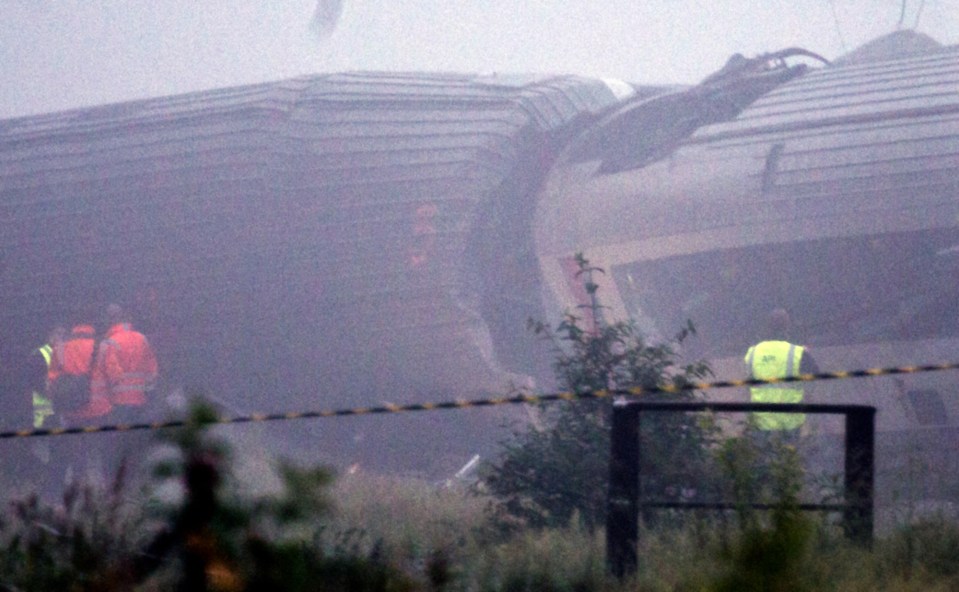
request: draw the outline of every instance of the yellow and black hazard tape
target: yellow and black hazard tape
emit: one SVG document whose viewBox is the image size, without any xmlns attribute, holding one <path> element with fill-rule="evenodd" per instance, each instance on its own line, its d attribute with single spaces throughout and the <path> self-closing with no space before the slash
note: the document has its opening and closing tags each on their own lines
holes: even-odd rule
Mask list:
<svg viewBox="0 0 959 592">
<path fill-rule="evenodd" d="M 919 373 L 959 369 L 959 362 L 924 365 L 920 365 L 884 368 L 874 368 L 861 370 L 824 372 L 813 374 L 802 374 L 792 377 L 760 380 L 756 379 L 751 379 L 705 382 L 691 382 L 679 385 L 669 385 L 653 388 L 635 387 L 622 390 L 617 394 L 642 395 L 656 393 L 674 393 L 693 390 L 706 390 L 722 388 L 756 386 L 775 384 L 843 379 Z"/>
<path fill-rule="evenodd" d="M 305 419 L 471 408 L 516 404 L 537 404 L 546 402 L 603 399 L 624 395 L 639 396 L 667 393 L 672 394 L 689 391 L 700 391 L 723 388 L 758 386 L 776 384 L 920 373 L 959 369 L 959 362 L 937 364 L 803 374 L 793 377 L 766 380 L 752 379 L 705 382 L 690 382 L 653 387 L 642 387 L 584 392 L 561 392 L 538 395 L 523 393 L 511 396 L 469 400 L 417 403 L 403 405 L 387 404 L 380 406 L 345 409 L 248 415 L 231 417 L 219 417 L 208 424 L 234 424 Z M 189 424 L 184 419 L 163 422 L 6 431 L 0 433 L 0 439 L 146 430 L 155 430 L 184 427 Z"/>
</svg>

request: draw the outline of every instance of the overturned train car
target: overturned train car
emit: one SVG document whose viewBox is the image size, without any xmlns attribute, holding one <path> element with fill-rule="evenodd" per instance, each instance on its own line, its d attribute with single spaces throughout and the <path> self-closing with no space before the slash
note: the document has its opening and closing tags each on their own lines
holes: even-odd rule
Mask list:
<svg viewBox="0 0 959 592">
<path fill-rule="evenodd" d="M 635 318 L 652 335 L 669 333 L 688 317 L 701 329 L 687 354 L 712 360 L 721 376 L 742 376 L 742 357 L 768 307 L 777 304 L 794 312 L 798 341 L 809 343 L 824 370 L 953 360 L 958 329 L 955 284 L 959 271 L 959 155 L 959 73 L 956 49 L 898 37 L 825 68 L 785 63 L 803 57 L 789 51 L 756 60 L 736 60 L 694 88 L 650 88 L 579 78 L 356 73 L 326 75 L 0 122 L 0 363 L 8 369 L 56 324 L 100 319 L 107 302 L 123 303 L 158 348 L 167 392 L 186 385 L 208 393 L 236 411 L 279 412 L 479 396 L 529 383 L 549 384 L 549 352 L 524 329 L 527 317 L 549 319 L 578 302 L 570 264 L 577 251 L 608 270 L 600 295 L 611 314 Z M 307 431 L 293 448 L 324 449 L 339 460 L 404 469 L 452 469 L 497 440 L 509 411 L 478 409 L 427 421 L 402 418 L 291 423 L 280 432 Z M 955 375 L 944 374 L 825 386 L 815 395 L 827 400 L 876 403 L 880 408 L 880 430 L 911 445 L 957 452 Z M 881 49 L 909 47 L 907 57 Z"/>
<path fill-rule="evenodd" d="M 0 350 L 8 409 L 28 400 L 15 380 L 17 364 L 58 324 L 101 322 L 107 302 L 122 303 L 158 351 L 165 391 L 200 391 L 234 412 L 277 413 L 479 397 L 529 380 L 498 361 L 497 340 L 512 357 L 527 314 L 537 314 L 527 276 L 535 277 L 530 227 L 535 191 L 554 154 L 579 129 L 637 91 L 626 85 L 572 77 L 484 77 L 449 75 L 355 73 L 314 76 L 275 83 L 0 121 Z M 340 450 L 343 461 L 419 468 L 448 457 L 456 468 L 495 437 L 492 429 L 504 422 L 501 411 L 479 411 L 414 425 L 399 417 L 374 424 L 352 419 L 313 425 L 318 439 L 302 439 L 297 449 Z M 5 414 L 6 428 L 28 426 L 27 411 Z M 513 310 L 513 317 L 490 321 L 490 311 Z M 396 452 L 415 435 L 420 441 Z M 394 437 L 375 442 L 382 430 Z"/>
<path fill-rule="evenodd" d="M 619 113 L 609 117 L 567 147 L 545 181 L 537 205 L 535 242 L 552 309 L 572 306 L 579 300 L 570 273 L 572 256 L 578 251 L 608 273 L 594 276 L 609 315 L 635 319 L 649 335 L 670 336 L 691 319 L 699 332 L 685 347 L 688 357 L 710 359 L 719 379 L 744 378 L 747 347 L 764 339 L 770 310 L 785 307 L 793 319 L 791 341 L 808 345 L 822 371 L 833 371 L 959 362 L 959 48 L 941 46 L 914 33 L 902 32 L 877 40 L 827 67 L 814 69 L 762 96 L 734 119 L 702 127 L 655 162 L 629 157 L 630 151 L 598 140 L 620 129 Z M 938 499 L 954 500 L 959 486 L 959 372 L 944 372 L 815 383 L 806 388 L 808 401 L 876 405 L 879 501 Z M 831 443 L 838 467 L 840 420 L 808 419 L 810 434 Z M 708 391 L 710 399 L 748 400 L 746 389 Z M 633 152 L 645 150 L 640 139 Z"/>
</svg>

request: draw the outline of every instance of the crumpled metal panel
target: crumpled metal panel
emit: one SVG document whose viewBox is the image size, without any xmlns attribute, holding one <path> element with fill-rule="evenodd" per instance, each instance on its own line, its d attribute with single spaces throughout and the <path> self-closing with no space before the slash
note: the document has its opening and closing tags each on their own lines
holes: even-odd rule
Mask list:
<svg viewBox="0 0 959 592">
<path fill-rule="evenodd" d="M 479 305 L 477 286 L 483 284 L 472 253 L 498 200 L 524 200 L 527 194 L 497 191 L 508 180 L 547 163 L 527 158 L 563 130 L 616 104 L 615 96 L 602 82 L 573 77 L 532 77 L 501 84 L 485 76 L 345 72 L 0 122 L 0 316 L 6 331 L 0 358 L 14 358 L 38 343 L 53 324 L 81 318 L 96 321 L 108 301 L 125 303 L 157 346 L 168 376 L 181 376 L 226 394 L 228 400 L 265 411 L 369 402 L 389 391 L 393 400 L 471 394 L 501 387 L 512 377 L 500 368 Z"/>
<path fill-rule="evenodd" d="M 703 128 L 662 166 L 653 167 L 645 173 L 672 187 L 671 193 L 694 196 L 705 223 L 727 225 L 740 221 L 815 216 L 825 219 L 854 212 L 900 211 L 904 193 L 916 200 L 928 199 L 931 209 L 959 185 L 955 164 L 959 161 L 959 47 L 949 47 L 921 56 L 823 68 L 786 84 L 757 101 L 733 121 Z M 695 188 L 684 179 L 703 175 L 716 177 Z M 738 176 L 737 188 L 723 186 L 722 179 Z"/>
<path fill-rule="evenodd" d="M 705 128 L 696 135 L 702 141 L 792 130 L 814 129 L 851 121 L 888 120 L 900 114 L 912 116 L 922 111 L 932 114 L 959 111 L 959 48 L 952 47 L 924 56 L 866 64 L 822 68 L 781 87 L 758 101 L 733 121 Z"/>
</svg>

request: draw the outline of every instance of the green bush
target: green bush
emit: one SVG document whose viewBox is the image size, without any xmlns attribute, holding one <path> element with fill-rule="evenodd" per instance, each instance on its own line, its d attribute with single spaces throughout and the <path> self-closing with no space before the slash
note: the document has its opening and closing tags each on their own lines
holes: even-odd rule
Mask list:
<svg viewBox="0 0 959 592">
<path fill-rule="evenodd" d="M 878 539 L 871 550 L 850 545 L 836 531 L 795 508 L 796 474 L 788 448 L 770 473 L 779 504 L 776 511 L 758 511 L 746 520 L 725 520 L 722 512 L 683 513 L 674 527 L 641 528 L 639 574 L 622 583 L 606 575 L 603 531 L 591 531 L 575 521 L 571 526 L 517 531 L 508 537 L 487 537 L 482 498 L 454 488 L 440 488 L 420 480 L 358 475 L 344 476 L 333 485 L 307 470 L 274 495 L 247 496 L 229 476 L 229 455 L 217 462 L 225 477 L 216 491 L 218 507 L 206 518 L 210 528 L 193 540 L 193 551 L 205 555 L 204 576 L 211 590 L 329 590 L 489 592 L 519 591 L 622 592 L 633 590 L 660 592 L 739 590 L 938 592 L 959 589 L 959 524 L 944 518 L 929 518 L 899 527 Z M 32 496 L 12 501 L 0 524 L 0 590 L 138 590 L 144 592 L 176 589 L 188 571 L 182 550 L 173 546 L 163 555 L 149 551 L 163 525 L 169 529 L 184 512 L 187 500 L 177 502 L 158 515 L 147 511 L 149 502 L 126 489 L 122 475 L 109 488 L 75 484 L 61 502 L 47 507 Z M 184 476 L 184 455 L 165 466 L 165 480 Z M 191 450 L 209 449 L 210 441 L 193 440 Z M 146 560 L 153 560 L 151 572 L 143 569 Z"/>
<path fill-rule="evenodd" d="M 303 469 L 282 463 L 277 468 L 282 486 L 276 494 L 250 496 L 231 474 L 231 454 L 224 442 L 210 435 L 208 428 L 216 418 L 211 409 L 199 403 L 192 409 L 186 428 L 168 433 L 175 453 L 156 467 L 155 487 L 179 483 L 184 494 L 163 499 L 147 492 L 127 493 L 123 468 L 108 490 L 85 483 L 68 486 L 62 501 L 48 506 L 34 494 L 11 502 L 10 511 L 0 521 L 0 589 L 15 591 L 118 591 L 139 590 L 304 591 L 320 589 L 334 591 L 403 592 L 417 588 L 416 580 L 372 552 L 363 553 L 351 546 L 331 544 L 321 536 L 331 503 L 326 495 L 333 478 L 327 470 L 316 468 Z"/>
<path fill-rule="evenodd" d="M 67 485 L 59 504 L 45 505 L 35 493 L 10 501 L 8 510 L 0 521 L 0 589 L 26 591 L 71 590 L 126 590 L 135 580 L 132 568 L 134 557 L 132 550 L 143 544 L 150 534 L 142 514 L 127 505 L 124 475 L 122 469 L 108 490 L 90 484 L 75 482 Z"/>
<path fill-rule="evenodd" d="M 498 498 L 501 523 L 508 526 L 556 527 L 565 525 L 575 518 L 592 530 L 605 521 L 611 409 L 611 398 L 540 406 L 540 423 L 518 428 L 504 445 L 501 456 L 482 467 L 482 488 Z M 602 308 L 596 300 L 598 286 L 590 280 L 592 273 L 602 273 L 579 255 L 580 274 L 587 292 L 594 300 L 583 317 L 569 311 L 555 329 L 541 322 L 530 322 L 531 330 L 551 343 L 555 353 L 553 366 L 559 389 L 583 394 L 640 387 L 682 386 L 712 374 L 704 362 L 681 365 L 678 352 L 682 342 L 695 332 L 691 323 L 668 341 L 651 345 L 633 322 L 602 323 Z M 709 481 L 707 444 L 711 434 L 690 414 L 657 414 L 642 424 L 642 451 L 643 497 L 662 500 L 690 499 L 702 496 Z M 687 391 L 666 397 L 645 394 L 645 398 L 691 399 L 694 393 Z"/>
<path fill-rule="evenodd" d="M 400 592 L 414 589 L 413 581 L 399 570 L 381 560 L 373 553 L 360 555 L 355 549 L 328 545 L 320 535 L 331 505 L 327 493 L 333 474 L 322 468 L 300 468 L 281 462 L 277 467 L 282 486 L 279 493 L 249 497 L 230 474 L 229 449 L 223 442 L 210 436 L 207 428 L 214 418 L 211 410 L 201 404 L 193 408 L 187 427 L 169 438 L 179 449 L 179 456 L 159 467 L 157 473 L 162 480 L 177 476 L 184 484 L 186 495 L 183 503 L 167 510 L 168 528 L 155 539 L 148 552 L 159 559 L 173 558 L 186 589 L 217 589 L 243 591 L 295 592 L 320 589 L 333 591 Z"/>
</svg>

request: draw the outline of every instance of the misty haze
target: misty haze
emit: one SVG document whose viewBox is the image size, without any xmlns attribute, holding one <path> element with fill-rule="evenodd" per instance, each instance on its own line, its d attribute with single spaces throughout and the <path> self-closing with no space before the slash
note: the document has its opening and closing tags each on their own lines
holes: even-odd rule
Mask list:
<svg viewBox="0 0 959 592">
<path fill-rule="evenodd" d="M 877 376 L 782 387 L 795 401 L 876 407 L 875 505 L 877 529 L 889 528 L 905 503 L 952 515 L 958 482 L 959 402 L 956 396 L 959 258 L 959 7 L 953 2 L 799 2 L 789 7 L 736 1 L 721 9 L 704 2 L 533 3 L 348 0 L 257 2 L 54 3 L 16 0 L 6 9 L 0 70 L 0 308 L 4 495 L 36 489 L 55 499 L 67 475 L 111 473 L 125 456 L 139 479 L 158 454 L 153 428 L 120 433 L 100 427 L 181 419 L 197 397 L 238 423 L 213 429 L 236 449 L 238 470 L 265 492 L 278 487 L 273 458 L 329 467 L 339 475 L 416 479 L 440 490 L 461 487 L 497 495 L 495 473 L 518 443 L 554 428 L 560 404 L 490 404 L 491 398 L 642 386 L 642 381 L 581 386 L 564 373 L 576 339 L 546 340 L 582 323 L 584 340 L 609 327 L 630 327 L 654 349 L 691 323 L 659 381 L 684 372 L 711 382 L 759 378 L 750 351 L 772 340 L 803 351 L 818 373 L 940 365 L 949 370 L 874 372 Z M 807 469 L 842 473 L 845 426 L 836 417 L 810 415 L 787 430 Z M 705 388 L 687 396 L 721 402 L 769 401 L 758 388 Z M 712 485 L 663 480 L 667 501 L 704 503 Z M 606 483 L 599 482 L 596 525 L 586 510 L 571 515 L 596 528 L 606 508 Z M 744 420 L 723 418 L 717 441 L 742 435 Z M 903 475 L 916 462 L 927 468 L 901 490 Z M 582 463 L 608 468 L 605 448 Z M 773 379 L 799 375 L 798 358 Z"/>
</svg>

